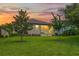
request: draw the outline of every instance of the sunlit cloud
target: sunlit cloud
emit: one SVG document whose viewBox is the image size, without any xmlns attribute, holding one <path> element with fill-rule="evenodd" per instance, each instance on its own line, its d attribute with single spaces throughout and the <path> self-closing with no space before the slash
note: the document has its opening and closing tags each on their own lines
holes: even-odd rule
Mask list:
<svg viewBox="0 0 79 59">
<path fill-rule="evenodd" d="M 16 12 L 21 9 L 29 11 L 28 12 L 28 16 L 30 16 L 30 18 L 34 18 L 38 20 L 49 22 L 52 17 L 50 12 L 58 13 L 58 9 L 60 8 L 64 8 L 66 5 L 70 5 L 66 3 L 67 4 L 63 3 L 0 3 L 0 24 L 9 23 L 14 20 L 13 17 L 14 16 L 18 13 Z"/>
</svg>

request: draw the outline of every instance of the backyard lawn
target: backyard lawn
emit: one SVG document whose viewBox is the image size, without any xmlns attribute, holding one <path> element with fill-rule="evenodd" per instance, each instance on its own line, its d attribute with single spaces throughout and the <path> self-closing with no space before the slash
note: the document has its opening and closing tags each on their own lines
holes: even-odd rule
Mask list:
<svg viewBox="0 0 79 59">
<path fill-rule="evenodd" d="M 0 38 L 0 56 L 58 56 L 62 55 L 63 56 L 67 55 L 68 56 L 75 55 L 79 55 L 79 36 L 62 36 L 56 37 L 58 36 L 47 37 L 33 36 L 28 36 L 24 37 L 24 42 L 20 42 L 20 37 L 16 36 L 12 37 L 4 38 Z"/>
</svg>

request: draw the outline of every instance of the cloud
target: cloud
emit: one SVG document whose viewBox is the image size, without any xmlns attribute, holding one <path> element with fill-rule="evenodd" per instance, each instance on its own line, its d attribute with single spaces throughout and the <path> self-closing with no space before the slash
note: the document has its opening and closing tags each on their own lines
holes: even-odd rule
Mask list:
<svg viewBox="0 0 79 59">
<path fill-rule="evenodd" d="M 13 16 L 16 15 L 15 12 L 16 14 L 19 9 L 27 10 L 29 13 L 30 18 L 36 18 L 40 20 L 49 21 L 51 18 L 52 17 L 50 13 L 51 12 L 57 13 L 58 12 L 58 8 L 63 8 L 68 4 L 63 3 L 65 4 L 61 3 L 0 3 L 0 21 L 2 19 L 3 20 L 7 20 L 4 22 L 9 22 L 12 20 L 9 21 L 10 18 L 11 20 Z"/>
<path fill-rule="evenodd" d="M 62 7 L 62 8 L 66 5 L 68 4 L 66 3 L 67 4 L 63 3 L 0 3 L 0 14 L 1 12 L 10 13 L 8 12 L 12 13 L 10 12 L 15 12 L 19 9 L 30 10 L 33 12 L 47 12 L 56 11 L 57 9 Z"/>
<path fill-rule="evenodd" d="M 49 12 L 42 12 L 38 14 L 40 15 L 38 16 L 48 16 L 52 14 Z"/>
<path fill-rule="evenodd" d="M 1 2 L 0 7 L 0 15 L 4 13 L 15 13 L 20 9 L 28 10 L 28 8 L 24 8 L 24 6 L 21 7 L 20 5 L 22 4 L 16 4 L 14 3 L 10 4 L 12 3 L 8 4 L 7 3 L 3 4 Z"/>
</svg>

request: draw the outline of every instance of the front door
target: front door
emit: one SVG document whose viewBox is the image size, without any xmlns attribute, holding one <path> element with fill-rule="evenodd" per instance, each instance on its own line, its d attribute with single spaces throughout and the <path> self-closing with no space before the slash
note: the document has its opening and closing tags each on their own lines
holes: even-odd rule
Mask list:
<svg viewBox="0 0 79 59">
<path fill-rule="evenodd" d="M 40 25 L 41 32 L 40 30 L 41 37 L 42 36 L 49 36 L 53 34 L 49 32 L 51 31 L 50 30 L 48 25 Z"/>
</svg>

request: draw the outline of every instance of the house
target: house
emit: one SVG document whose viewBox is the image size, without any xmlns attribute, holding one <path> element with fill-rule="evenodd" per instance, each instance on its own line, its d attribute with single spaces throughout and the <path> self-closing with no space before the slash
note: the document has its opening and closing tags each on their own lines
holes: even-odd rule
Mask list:
<svg viewBox="0 0 79 59">
<path fill-rule="evenodd" d="M 33 25 L 33 29 L 28 31 L 28 35 L 32 35 L 33 37 L 33 35 L 38 36 L 52 36 L 54 34 L 53 27 L 50 28 L 49 25 L 50 23 L 38 20 L 34 19 L 30 19 L 29 22 L 29 23 Z"/>
<path fill-rule="evenodd" d="M 8 31 L 7 31 L 3 29 L 1 29 L 0 32 L 1 32 L 0 35 L 4 37 L 9 37 L 9 35 Z"/>
<path fill-rule="evenodd" d="M 52 36 L 54 34 L 53 27 L 50 28 L 49 25 L 51 23 L 42 21 L 35 19 L 30 19 L 28 22 L 33 25 L 33 29 L 32 30 L 28 30 L 28 35 L 35 36 Z M 9 36 L 9 34 L 6 30 L 2 29 L 1 30 L 1 35 L 5 37 L 5 36 Z M 13 31 L 13 33 L 14 33 L 14 32 Z"/>
</svg>

